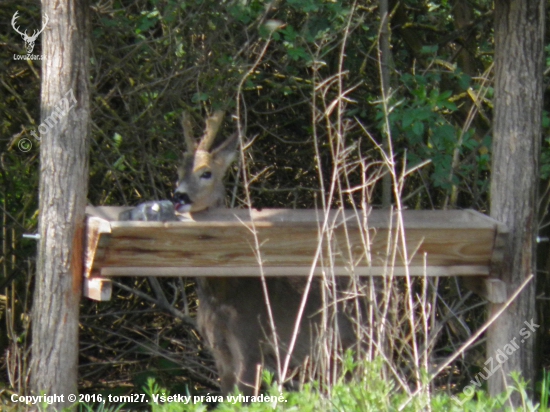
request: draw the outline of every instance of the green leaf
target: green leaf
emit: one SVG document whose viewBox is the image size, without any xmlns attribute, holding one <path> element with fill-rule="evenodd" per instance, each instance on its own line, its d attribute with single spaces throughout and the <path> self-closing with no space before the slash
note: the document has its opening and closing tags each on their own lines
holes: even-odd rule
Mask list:
<svg viewBox="0 0 550 412">
<path fill-rule="evenodd" d="M 285 41 L 292 43 L 294 43 L 295 42 L 298 35 L 298 34 L 295 30 L 290 24 L 280 31 L 284 36 Z"/>
<path fill-rule="evenodd" d="M 458 82 L 459 86 L 462 90 L 466 90 L 470 87 L 471 81 L 471 77 L 468 75 L 463 73 L 458 77 Z"/>
<path fill-rule="evenodd" d="M 417 135 L 417 136 L 421 136 L 424 134 L 425 126 L 424 128 L 424 123 L 420 121 L 416 121 L 418 122 L 413 123 L 412 128 L 413 133 Z"/>
<path fill-rule="evenodd" d="M 195 103 L 207 101 L 209 99 L 209 95 L 205 93 L 197 92 L 199 93 L 195 93 L 192 98 L 192 102 Z"/>
<path fill-rule="evenodd" d="M 404 128 L 408 128 L 414 121 L 416 117 L 415 116 L 413 111 L 405 111 L 402 118 L 402 127 Z"/>
<path fill-rule="evenodd" d="M 437 54 L 438 49 L 438 45 L 433 45 L 431 46 L 422 46 L 421 50 L 420 51 L 421 54 L 432 55 Z"/>
<path fill-rule="evenodd" d="M 300 59 L 307 60 L 305 61 L 309 60 L 309 54 L 301 47 L 297 47 L 293 48 L 289 48 L 287 52 L 288 54 L 291 59 L 296 61 Z"/>
<path fill-rule="evenodd" d="M 119 148 L 122 143 L 123 138 L 122 137 L 119 133 L 115 132 L 113 136 L 113 140 L 115 144 L 115 147 Z"/>
</svg>

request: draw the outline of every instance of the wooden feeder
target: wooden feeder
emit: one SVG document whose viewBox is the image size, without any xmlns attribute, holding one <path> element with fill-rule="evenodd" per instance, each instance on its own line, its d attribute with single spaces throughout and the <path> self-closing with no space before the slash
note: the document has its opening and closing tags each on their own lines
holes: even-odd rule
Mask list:
<svg viewBox="0 0 550 412">
<path fill-rule="evenodd" d="M 478 293 L 493 302 L 503 302 L 506 298 L 504 284 L 487 276 L 501 264 L 507 235 L 506 226 L 474 210 L 432 211 L 406 211 L 402 212 L 406 242 L 406 252 L 396 230 L 398 223 L 397 214 L 386 210 L 374 210 L 364 217 L 361 211 L 331 210 L 326 216 L 318 210 L 265 209 L 260 211 L 241 209 L 217 209 L 194 214 L 189 220 L 164 222 L 117 221 L 118 213 L 129 208 L 113 207 L 88 207 L 87 212 L 87 238 L 84 269 L 84 295 L 95 300 L 109 300 L 111 295 L 111 276 L 261 276 L 301 276 L 326 274 L 366 276 L 461 276 L 470 277 L 469 285 Z M 393 265 L 388 265 L 392 251 L 391 245 L 395 245 Z"/>
</svg>

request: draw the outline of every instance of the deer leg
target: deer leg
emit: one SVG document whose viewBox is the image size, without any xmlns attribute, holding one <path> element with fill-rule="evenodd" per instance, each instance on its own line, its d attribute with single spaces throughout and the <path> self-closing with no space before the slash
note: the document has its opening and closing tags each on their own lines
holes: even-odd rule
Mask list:
<svg viewBox="0 0 550 412">
<path fill-rule="evenodd" d="M 261 384 L 261 381 L 257 383 L 257 368 L 262 362 L 261 351 L 259 345 L 260 337 L 258 333 L 259 327 L 254 327 L 255 323 L 245 315 L 242 316 L 235 311 L 231 317 L 231 322 L 225 330 L 224 340 L 227 350 L 227 360 L 231 367 L 224 373 L 220 372 L 222 383 L 222 389 L 226 393 L 235 389 L 235 384 L 242 394 L 249 396 L 254 395 L 257 384 Z"/>
<path fill-rule="evenodd" d="M 234 364 L 234 359 L 229 348 L 227 346 L 221 350 L 218 348 L 214 349 L 213 352 L 216 362 L 216 364 L 220 378 L 220 385 L 222 393 L 225 395 L 232 393 L 234 391 L 237 384 L 237 378 L 235 369 Z"/>
</svg>

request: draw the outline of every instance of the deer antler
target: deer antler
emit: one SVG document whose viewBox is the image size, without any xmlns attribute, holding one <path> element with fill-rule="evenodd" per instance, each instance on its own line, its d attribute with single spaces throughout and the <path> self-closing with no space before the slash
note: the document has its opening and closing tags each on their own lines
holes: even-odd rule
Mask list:
<svg viewBox="0 0 550 412">
<path fill-rule="evenodd" d="M 220 127 L 224 117 L 224 111 L 218 110 L 211 116 L 206 120 L 206 128 L 205 133 L 198 146 L 198 150 L 208 151 L 211 147 L 213 143 L 217 133 Z"/>
<path fill-rule="evenodd" d="M 32 36 L 33 37 L 36 39 L 40 33 L 41 34 L 43 32 L 46 26 L 49 21 L 49 18 L 47 14 L 44 14 L 43 19 L 43 25 L 40 31 Z"/>
<path fill-rule="evenodd" d="M 27 30 L 26 29 L 24 33 L 19 30 L 19 26 L 16 27 L 16 22 L 19 16 L 18 15 L 19 11 L 16 11 L 13 16 L 11 21 L 12 25 L 12 26 L 16 32 L 22 36 L 26 40 L 28 39 L 32 41 L 36 40 L 36 39 L 44 30 L 46 26 L 49 21 L 49 17 L 45 14 L 44 13 L 43 20 L 43 25 L 40 31 L 37 32 L 35 29 L 32 36 L 28 36 L 27 34 Z"/>
<path fill-rule="evenodd" d="M 16 32 L 22 36 L 26 37 L 26 30 L 23 34 L 19 29 L 19 26 L 15 26 L 17 18 L 18 18 L 18 11 L 16 11 L 13 16 L 12 19 L 11 24 L 12 22 L 12 26 Z"/>
<path fill-rule="evenodd" d="M 187 151 L 192 152 L 196 149 L 196 144 L 193 131 L 193 128 L 190 116 L 188 112 L 184 111 L 182 115 L 182 124 L 185 142 Z"/>
</svg>

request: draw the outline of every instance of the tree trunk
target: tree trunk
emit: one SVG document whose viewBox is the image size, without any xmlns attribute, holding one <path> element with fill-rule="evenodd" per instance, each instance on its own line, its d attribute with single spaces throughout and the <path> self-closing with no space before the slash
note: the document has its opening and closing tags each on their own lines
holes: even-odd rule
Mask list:
<svg viewBox="0 0 550 412">
<path fill-rule="evenodd" d="M 73 403 L 68 395 L 77 393 L 79 303 L 81 291 L 83 229 L 87 190 L 89 123 L 90 117 L 88 75 L 88 2 L 84 0 L 68 0 L 64 1 L 42 0 L 43 13 L 48 15 L 49 21 L 42 35 L 43 51 L 40 136 L 41 142 L 40 153 L 41 163 L 39 205 L 40 210 L 39 229 L 40 236 L 32 322 L 32 345 L 31 388 L 35 394 L 63 395 L 52 407 L 68 406 Z"/>
<path fill-rule="evenodd" d="M 537 233 L 536 201 L 540 147 L 543 94 L 543 51 L 545 4 L 544 0 L 495 0 L 495 89 L 493 129 L 494 133 L 491 181 L 491 216 L 508 225 L 510 235 L 500 276 L 506 282 L 509 296 L 529 274 L 535 274 L 535 237 Z M 489 379 L 489 393 L 494 395 L 503 391 L 510 382 L 509 371 L 521 371 L 525 379 L 533 383 L 535 375 L 534 348 L 536 328 L 535 307 L 535 282 L 531 282 L 488 331 L 487 342 L 487 357 L 493 359 L 493 371 L 501 362 L 501 367 Z M 498 310 L 499 306 L 492 304 L 491 312 Z M 511 350 L 510 342 L 517 344 L 518 348 Z"/>
</svg>

